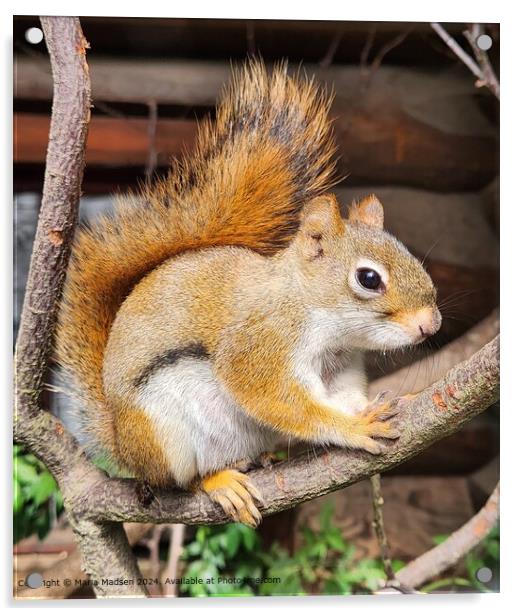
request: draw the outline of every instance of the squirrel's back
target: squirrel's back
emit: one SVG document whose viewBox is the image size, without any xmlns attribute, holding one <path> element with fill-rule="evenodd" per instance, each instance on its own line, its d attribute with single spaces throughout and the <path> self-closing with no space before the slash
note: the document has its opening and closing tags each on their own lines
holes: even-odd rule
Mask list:
<svg viewBox="0 0 521 616">
<path fill-rule="evenodd" d="M 264 254 L 271 254 L 286 244 L 296 229 L 300 209 L 305 202 L 331 188 L 334 173 L 332 129 L 328 116 L 331 100 L 312 80 L 288 76 L 287 64 L 279 64 L 269 75 L 262 62 L 255 60 L 234 72 L 217 108 L 215 122 L 205 120 L 200 127 L 194 150 L 175 164 L 166 178 L 144 188 L 139 194 L 120 198 L 114 215 L 103 217 L 93 225 L 78 232 L 74 243 L 57 330 L 57 359 L 72 381 L 74 392 L 81 402 L 84 431 L 93 435 L 92 441 L 111 451 L 113 444 L 112 414 L 105 404 L 102 379 L 103 357 L 111 327 L 119 308 L 136 283 L 166 259 L 188 250 L 227 245 L 244 246 Z"/>
</svg>

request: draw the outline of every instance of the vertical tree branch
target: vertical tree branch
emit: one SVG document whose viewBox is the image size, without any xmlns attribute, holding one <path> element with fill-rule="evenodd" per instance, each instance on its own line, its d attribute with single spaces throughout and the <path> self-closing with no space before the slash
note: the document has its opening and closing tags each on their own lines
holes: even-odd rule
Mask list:
<svg viewBox="0 0 521 616">
<path fill-rule="evenodd" d="M 103 475 L 90 465 L 82 477 L 61 464 L 66 457 L 74 466 L 83 457 L 74 440 L 63 434 L 63 427 L 40 408 L 40 397 L 51 350 L 58 308 L 61 296 L 77 218 L 85 160 L 85 151 L 91 104 L 91 87 L 86 55 L 88 44 L 83 35 L 79 19 L 70 17 L 42 17 L 41 21 L 50 58 L 54 84 L 52 112 L 41 208 L 33 249 L 21 318 L 15 358 L 16 379 L 15 390 L 15 438 L 37 454 L 50 435 L 64 436 L 50 467 L 64 494 L 67 513 L 82 553 L 84 570 L 100 583 L 103 578 L 139 578 L 139 571 L 121 523 L 91 522 L 76 517 L 68 507 L 69 497 L 74 491 L 74 482 L 81 482 L 89 474 L 94 482 Z M 101 582 L 95 589 L 98 595 L 129 594 L 126 587 L 104 587 Z M 142 588 L 135 588 L 133 594 L 146 596 Z"/>
<path fill-rule="evenodd" d="M 41 209 L 34 243 L 20 323 L 16 353 L 16 401 L 15 426 L 21 412 L 35 416 L 39 411 L 38 403 L 49 356 L 57 313 L 70 252 L 70 246 L 78 216 L 78 206 L 84 167 L 84 158 L 91 103 L 91 88 L 86 56 L 87 44 L 78 19 L 42 17 L 42 24 L 51 60 L 54 88 L 52 113 Z"/>
<path fill-rule="evenodd" d="M 393 579 L 394 575 L 387 536 L 385 530 L 383 515 L 383 507 L 384 501 L 381 490 L 381 477 L 379 473 L 370 477 L 372 491 L 373 509 L 373 525 L 380 549 L 382 563 L 384 568 L 384 571 L 388 581 Z"/>
</svg>

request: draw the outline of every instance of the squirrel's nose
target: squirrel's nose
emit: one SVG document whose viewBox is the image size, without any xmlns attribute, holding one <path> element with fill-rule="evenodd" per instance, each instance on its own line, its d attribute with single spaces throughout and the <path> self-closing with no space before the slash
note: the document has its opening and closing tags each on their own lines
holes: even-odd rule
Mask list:
<svg viewBox="0 0 521 616">
<path fill-rule="evenodd" d="M 440 328 L 441 324 L 441 315 L 438 309 L 436 307 L 434 310 L 422 311 L 421 318 L 420 322 L 418 323 L 419 335 L 419 339 L 424 339 L 435 334 Z"/>
</svg>

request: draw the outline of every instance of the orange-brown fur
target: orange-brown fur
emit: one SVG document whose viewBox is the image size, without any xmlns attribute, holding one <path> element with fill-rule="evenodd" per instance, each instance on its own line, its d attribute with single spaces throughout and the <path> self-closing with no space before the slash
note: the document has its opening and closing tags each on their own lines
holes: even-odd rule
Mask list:
<svg viewBox="0 0 521 616">
<path fill-rule="evenodd" d="M 73 378 L 76 393 L 84 402 L 84 429 L 108 451 L 114 452 L 114 433 L 113 414 L 106 404 L 102 381 L 103 356 L 112 324 L 123 301 L 138 281 L 167 259 L 182 252 L 215 246 L 234 245 L 247 247 L 264 254 L 271 254 L 285 244 L 295 231 L 298 210 L 307 200 L 324 191 L 332 182 L 334 149 L 328 112 L 330 101 L 311 81 L 288 77 L 286 65 L 278 65 L 270 77 L 261 62 L 253 61 L 235 73 L 219 104 L 215 122 L 206 121 L 201 125 L 194 154 L 175 164 L 167 178 L 145 188 L 137 195 L 121 198 L 115 214 L 79 231 L 75 239 L 58 326 L 56 347 L 58 361 Z"/>
<path fill-rule="evenodd" d="M 111 409 L 114 414 L 115 438 L 115 455 L 117 460 L 135 475 L 138 479 L 145 479 L 153 485 L 163 485 L 169 476 L 167 459 L 158 442 L 149 418 L 141 409 L 129 407 L 120 401 L 112 404 Z M 155 462 L 150 464 L 151 459 Z"/>
</svg>

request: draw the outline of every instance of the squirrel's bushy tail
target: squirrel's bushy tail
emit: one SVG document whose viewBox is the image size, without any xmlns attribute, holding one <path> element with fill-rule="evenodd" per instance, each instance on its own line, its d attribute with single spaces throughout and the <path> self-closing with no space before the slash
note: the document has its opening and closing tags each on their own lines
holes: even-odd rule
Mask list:
<svg viewBox="0 0 521 616">
<path fill-rule="evenodd" d="M 115 214 L 103 217 L 92 226 L 79 231 L 74 242 L 57 332 L 57 360 L 72 380 L 75 392 L 82 400 L 85 427 L 104 448 L 111 450 L 113 437 L 110 409 L 105 409 L 102 379 L 103 356 L 111 327 L 120 306 L 135 284 L 163 261 L 184 251 L 222 245 L 238 245 L 269 255 L 288 242 L 295 229 L 300 207 L 308 200 L 329 189 L 333 183 L 335 149 L 328 114 L 332 99 L 309 79 L 288 76 L 287 64 L 279 64 L 270 75 L 260 60 L 253 60 L 234 73 L 217 107 L 216 121 L 205 120 L 200 126 L 195 149 L 174 165 L 167 178 L 144 188 L 139 194 L 120 198 Z"/>
</svg>

